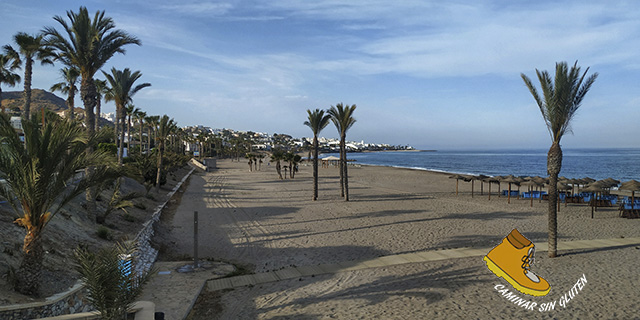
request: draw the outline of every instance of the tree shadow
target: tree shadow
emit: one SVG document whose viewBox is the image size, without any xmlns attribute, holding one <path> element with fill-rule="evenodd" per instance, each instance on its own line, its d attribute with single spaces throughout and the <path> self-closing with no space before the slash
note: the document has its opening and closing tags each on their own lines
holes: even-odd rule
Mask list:
<svg viewBox="0 0 640 320">
<path fill-rule="evenodd" d="M 640 248 L 639 244 L 627 244 L 629 245 L 624 245 L 614 246 L 601 248 L 581 249 L 577 249 L 564 251 L 561 253 L 557 255 L 560 256 L 570 256 L 590 253 L 599 252 L 604 252 L 614 250 L 622 249 L 626 248 L 635 247 L 636 249 Z"/>
<path fill-rule="evenodd" d="M 483 248 L 490 247 L 494 247 L 500 244 L 502 240 L 508 234 L 500 235 L 481 235 L 478 234 L 474 235 L 458 235 L 450 237 L 446 240 L 442 241 L 426 250 L 443 249 L 470 247 Z M 526 232 L 522 234 L 535 244 L 536 243 L 546 243 L 548 235 L 546 232 Z M 566 239 L 566 237 L 559 235 L 557 239 Z"/>
<path fill-rule="evenodd" d="M 331 301 L 364 300 L 367 305 L 377 305 L 393 297 L 401 296 L 426 300 L 426 304 L 433 304 L 451 296 L 451 293 L 462 288 L 480 283 L 487 283 L 493 280 L 481 278 L 483 269 L 478 266 L 474 266 L 463 268 L 456 267 L 454 263 L 447 262 L 440 265 L 439 263 L 427 270 L 405 275 L 389 275 L 352 287 L 347 287 L 341 290 L 333 290 L 319 296 L 309 296 L 296 299 L 287 303 L 258 309 L 260 313 L 289 307 L 294 310 L 303 309 L 314 304 Z M 318 280 L 305 277 L 304 282 L 312 281 L 312 283 L 302 283 L 307 286 L 320 281 L 335 281 L 332 279 Z M 297 283 L 289 282 L 290 286 L 298 287 Z M 287 291 L 292 289 L 286 287 Z M 307 316 L 300 314 L 299 316 Z"/>
</svg>

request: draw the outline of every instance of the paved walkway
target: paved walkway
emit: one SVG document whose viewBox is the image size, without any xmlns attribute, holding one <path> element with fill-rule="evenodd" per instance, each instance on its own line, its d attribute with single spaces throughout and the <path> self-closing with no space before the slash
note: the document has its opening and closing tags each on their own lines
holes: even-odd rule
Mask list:
<svg viewBox="0 0 640 320">
<path fill-rule="evenodd" d="M 159 272 L 147 286 L 141 300 L 148 300 L 156 303 L 156 311 L 164 312 L 167 319 L 185 319 L 205 285 L 208 291 L 214 291 L 290 279 L 306 276 L 329 274 L 366 269 L 449 259 L 483 256 L 493 248 L 460 248 L 443 250 L 426 251 L 386 256 L 365 260 L 287 268 L 271 272 L 260 273 L 224 278 L 219 278 L 234 270 L 232 266 L 220 263 L 194 273 L 177 273 L 175 269 L 189 262 L 162 262 L 155 264 Z M 627 246 L 640 245 L 640 238 L 619 238 L 615 239 L 580 240 L 559 242 L 558 251 L 611 248 Z M 539 254 L 548 250 L 547 243 L 536 244 L 536 249 Z"/>
</svg>

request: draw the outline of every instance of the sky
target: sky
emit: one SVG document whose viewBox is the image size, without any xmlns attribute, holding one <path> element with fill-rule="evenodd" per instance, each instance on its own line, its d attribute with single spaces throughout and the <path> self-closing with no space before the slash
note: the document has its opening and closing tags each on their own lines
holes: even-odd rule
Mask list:
<svg viewBox="0 0 640 320">
<path fill-rule="evenodd" d="M 328 0 L 210 1 L 132 0 L 100 1 L 0 0 L 0 45 L 12 44 L 12 36 L 18 32 L 36 33 L 46 26 L 62 28 L 52 17 L 86 6 L 91 13 L 102 10 L 113 19 L 117 27 L 139 38 L 142 46 L 128 45 L 124 55 L 115 55 L 102 70 L 129 68 L 143 73 L 140 81 L 153 84 L 134 95 L 134 105 L 149 114 L 170 115 L 182 126 L 195 125 L 270 133 L 285 133 L 298 137 L 312 137 L 311 129 L 303 125 L 309 109 L 326 109 L 339 103 L 358 105 L 354 115 L 357 121 L 347 134 L 347 140 L 413 146 L 420 149 L 466 149 L 549 148 L 551 140 L 539 109 L 520 76 L 522 72 L 537 84 L 536 69 L 555 72 L 555 62 L 576 63 L 589 73 L 599 74 L 572 122 L 572 131 L 562 139 L 562 148 L 614 147 L 639 148 L 640 142 L 640 1 L 434 1 Z M 46 89 L 59 80 L 61 64 L 53 66 L 34 66 L 32 87 Z M 331 123 L 319 135 L 329 138 L 339 137 Z M 14 88 L 3 86 L 2 91 L 23 90 L 21 84 Z M 108 112 L 115 108 L 111 102 L 103 108 Z"/>
</svg>

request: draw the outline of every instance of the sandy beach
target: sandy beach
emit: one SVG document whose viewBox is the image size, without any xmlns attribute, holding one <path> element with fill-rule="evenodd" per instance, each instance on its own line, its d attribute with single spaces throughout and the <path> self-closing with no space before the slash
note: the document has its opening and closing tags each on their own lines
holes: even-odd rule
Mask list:
<svg viewBox="0 0 640 320">
<path fill-rule="evenodd" d="M 509 205 L 505 197 L 492 196 L 488 201 L 486 184 L 483 196 L 477 183 L 473 199 L 470 184 L 461 182 L 459 195 L 455 196 L 455 181 L 440 173 L 383 167 L 353 166 L 349 168 L 350 202 L 340 200 L 338 168 L 320 168 L 319 201 L 312 201 L 312 167 L 302 165 L 295 179 L 279 180 L 274 165 L 263 165 L 261 171 L 250 172 L 246 163 L 220 160 L 218 171 L 193 175 L 170 224 L 170 230 L 163 239 L 167 256 L 192 256 L 193 211 L 199 211 L 200 238 L 199 257 L 232 262 L 255 272 L 266 272 L 288 267 L 342 262 L 410 252 L 465 247 L 494 247 L 515 227 L 535 244 L 547 242 L 547 203 L 513 199 Z M 547 258 L 545 252 L 538 253 L 532 270 L 552 283 L 551 293 L 544 297 L 520 296 L 539 305 L 561 299 L 584 274 L 588 282 L 584 288 L 562 307 L 558 305 L 551 311 L 527 310 L 507 300 L 494 287 L 500 284 L 511 287 L 488 270 L 480 258 L 464 258 L 337 273 L 239 288 L 212 295 L 212 300 L 194 309 L 194 319 L 198 319 L 198 308 L 214 304 L 222 309 L 218 319 L 336 319 L 513 318 L 634 318 L 640 309 L 635 299 L 640 285 L 635 268 L 640 260 L 640 252 L 636 246 L 615 249 L 568 251 L 553 259 Z M 617 208 L 601 208 L 591 220 L 591 209 L 585 205 L 571 204 L 561 207 L 558 216 L 559 241 L 629 237 L 640 237 L 640 219 L 619 219 Z"/>
</svg>

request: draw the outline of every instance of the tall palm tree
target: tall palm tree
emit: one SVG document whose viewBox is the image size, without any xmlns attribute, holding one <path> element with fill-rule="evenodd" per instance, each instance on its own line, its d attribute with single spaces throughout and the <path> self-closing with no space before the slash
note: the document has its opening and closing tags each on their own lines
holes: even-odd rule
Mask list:
<svg viewBox="0 0 640 320">
<path fill-rule="evenodd" d="M 97 96 L 94 78 L 95 73 L 102 68 L 111 57 L 117 53 L 125 53 L 124 46 L 130 44 L 140 45 L 140 40 L 119 29 L 115 29 L 115 24 L 110 17 L 105 17 L 105 11 L 97 11 L 92 20 L 86 7 L 81 6 L 78 12 L 67 11 L 68 23 L 62 16 L 56 16 L 52 18 L 62 26 L 64 34 L 52 27 L 45 27 L 43 31 L 47 38 L 45 42 L 56 50 L 56 57 L 66 65 L 75 66 L 80 70 L 81 78 L 81 97 L 84 103 L 86 124 L 90 134 L 95 131 L 95 118 L 94 111 Z"/>
<path fill-rule="evenodd" d="M 95 132 L 99 131 L 100 128 L 100 124 L 99 124 L 101 116 L 101 103 L 104 96 L 108 91 L 109 89 L 106 80 L 104 80 L 94 79 L 94 83 L 96 92 L 96 103 L 95 112 L 96 116 L 95 125 Z"/>
<path fill-rule="evenodd" d="M 328 125 L 331 118 L 329 114 L 325 115 L 324 110 L 316 109 L 315 111 L 307 110 L 308 116 L 308 120 L 304 122 L 304 125 L 308 126 L 312 131 L 314 135 L 313 142 L 314 157 L 313 164 L 313 172 L 314 184 L 313 201 L 317 200 L 318 194 L 318 136 L 321 131 Z"/>
<path fill-rule="evenodd" d="M 144 122 L 146 115 L 147 114 L 139 109 L 138 110 L 138 111 L 133 113 L 136 120 L 139 125 L 139 134 L 140 150 L 141 155 L 143 151 L 143 134 Z"/>
<path fill-rule="evenodd" d="M 280 179 L 282 180 L 283 178 L 281 171 L 281 161 L 284 160 L 285 156 L 284 152 L 280 150 L 274 150 L 272 153 L 271 157 L 271 161 L 275 161 L 276 163 L 275 167 Z"/>
<path fill-rule="evenodd" d="M 78 69 L 74 67 L 63 67 L 60 71 L 63 81 L 55 84 L 49 89 L 52 91 L 59 91 L 64 94 L 68 95 L 67 101 L 68 113 L 67 117 L 71 120 L 75 119 L 74 118 L 74 104 L 75 94 L 77 91 L 77 85 L 78 79 L 80 75 Z"/>
<path fill-rule="evenodd" d="M 174 131 L 176 127 L 174 120 L 169 118 L 167 115 L 163 115 L 160 119 L 158 125 L 158 132 L 157 136 L 158 142 L 158 156 L 157 165 L 156 188 L 156 192 L 158 192 L 160 187 L 161 173 L 162 172 L 163 158 L 166 140 L 170 133 Z"/>
<path fill-rule="evenodd" d="M 6 52 L 11 52 L 13 56 L 15 56 L 24 61 L 25 68 L 24 81 L 24 108 L 21 116 L 25 119 L 30 119 L 31 92 L 32 76 L 33 71 L 32 70 L 34 59 L 40 61 L 42 65 L 48 64 L 53 65 L 53 49 L 46 45 L 43 34 L 30 35 L 23 32 L 19 32 L 12 37 L 18 48 L 17 52 L 14 48 L 7 44 L 4 48 Z"/>
<path fill-rule="evenodd" d="M 344 106 L 341 102 L 334 107 L 333 105 L 328 111 L 329 114 L 340 135 L 340 172 L 341 196 L 345 198 L 345 201 L 349 201 L 348 188 L 347 160 L 346 149 L 346 134 L 356 121 L 352 116 L 352 115 L 356 108 L 355 104 L 350 107 L 348 105 Z"/>
<path fill-rule="evenodd" d="M 0 54 L 0 106 L 2 110 L 2 113 L 4 113 L 5 109 L 2 105 L 2 91 L 1 86 L 4 84 L 13 87 L 21 81 L 20 75 L 13 71 L 20 69 L 19 59 L 10 53 L 8 54 Z"/>
<path fill-rule="evenodd" d="M 7 184 L 0 184 L 0 196 L 11 205 L 19 217 L 15 222 L 27 231 L 23 243 L 23 259 L 17 272 L 16 290 L 26 295 L 38 295 L 39 283 L 44 253 L 42 243 L 43 239 L 42 235 L 45 228 L 58 211 L 76 196 L 88 187 L 101 183 L 107 178 L 109 172 L 107 166 L 101 166 L 90 174 L 77 179 L 76 171 L 91 165 L 103 164 L 107 162 L 107 155 L 103 152 L 86 153 L 88 146 L 93 143 L 81 126 L 74 125 L 71 121 L 50 119 L 43 127 L 36 121 L 23 120 L 24 144 L 20 139 L 17 133 L 12 127 L 8 116 L 1 114 L 0 122 L 0 178 L 5 179 Z M 76 180 L 70 184 L 72 178 Z"/>
<path fill-rule="evenodd" d="M 160 116 L 156 115 L 154 116 L 150 116 L 145 118 L 145 121 L 148 125 L 148 151 L 151 151 L 151 141 L 152 143 L 151 134 L 153 130 L 153 141 L 155 141 L 157 137 L 158 126 L 160 118 Z M 154 147 L 157 146 L 154 143 Z"/>
<path fill-rule="evenodd" d="M 53 19 L 61 25 L 63 29 L 62 33 L 52 27 L 46 27 L 42 30 L 46 37 L 45 43 L 55 49 L 56 59 L 62 61 L 65 65 L 77 67 L 80 71 L 81 77 L 80 95 L 85 109 L 85 121 L 87 130 L 90 136 L 95 132 L 96 124 L 94 109 L 97 103 L 97 95 L 94 77 L 95 73 L 102 68 L 111 57 L 117 53 L 125 53 L 124 47 L 129 44 L 135 44 L 140 45 L 140 40 L 119 29 L 115 29 L 115 24 L 110 17 L 105 17 L 105 11 L 97 11 L 92 20 L 86 7 L 81 6 L 78 12 L 67 11 L 68 23 L 62 16 L 54 16 Z M 86 190 L 87 211 L 90 216 L 95 215 L 96 207 L 95 199 L 97 195 L 93 187 Z M 87 174 L 91 173 L 92 167 L 87 168 Z"/>
<path fill-rule="evenodd" d="M 131 132 L 132 118 L 134 114 L 135 113 L 139 111 L 140 111 L 140 109 L 135 107 L 136 106 L 130 103 L 125 106 L 125 113 L 127 117 L 127 137 L 128 135 L 127 144 L 127 148 L 128 152 L 131 152 L 131 140 L 132 140 L 131 136 Z"/>
<path fill-rule="evenodd" d="M 570 130 L 571 120 L 580 106 L 582 101 L 599 74 L 595 73 L 585 79 L 589 67 L 581 74 L 576 62 L 570 69 L 565 61 L 556 63 L 556 73 L 553 79 L 547 71 L 540 71 L 536 68 L 536 73 L 541 85 L 543 96 L 541 96 L 531 80 L 526 75 L 520 74 L 539 107 L 553 143 L 548 151 L 547 166 L 549 177 L 548 236 L 549 257 L 555 257 L 557 253 L 557 203 L 558 199 L 557 186 L 558 176 L 561 170 L 562 160 L 562 153 L 560 141 L 564 134 Z"/>
<path fill-rule="evenodd" d="M 105 101 L 114 101 L 116 105 L 116 109 L 120 123 L 115 124 L 120 132 L 119 150 L 118 157 L 118 163 L 122 164 L 124 141 L 124 135 L 126 119 L 126 105 L 132 102 L 132 99 L 135 94 L 143 88 L 151 86 L 149 83 L 144 83 L 136 85 L 134 84 L 142 75 L 140 71 L 131 72 L 130 68 L 126 68 L 123 70 L 118 70 L 112 67 L 111 74 L 103 72 L 111 88 L 105 97 Z"/>
</svg>

